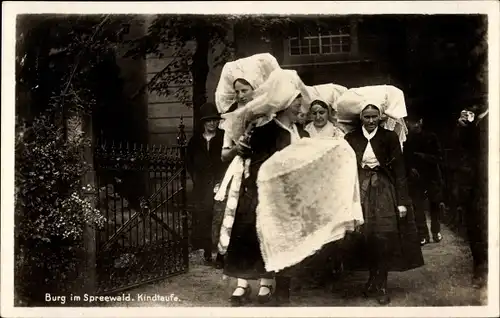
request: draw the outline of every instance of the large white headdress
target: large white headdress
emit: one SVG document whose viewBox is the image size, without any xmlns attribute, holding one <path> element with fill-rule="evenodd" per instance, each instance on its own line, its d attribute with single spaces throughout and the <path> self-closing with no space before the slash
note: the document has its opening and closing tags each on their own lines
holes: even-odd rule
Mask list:
<svg viewBox="0 0 500 318">
<path fill-rule="evenodd" d="M 394 131 L 398 134 L 401 145 L 406 141 L 406 136 L 408 132 L 404 119 L 407 115 L 407 110 L 403 91 L 394 86 L 388 85 L 377 85 L 350 89 L 343 93 L 337 101 L 337 113 L 338 121 L 343 124 L 350 125 L 357 122 L 362 111 L 367 105 L 371 104 L 376 106 L 380 109 L 382 116 L 382 127 Z"/>
<path fill-rule="evenodd" d="M 236 96 L 234 90 L 234 84 L 235 80 L 242 78 L 251 84 L 254 90 L 264 83 L 272 72 L 280 67 L 275 57 L 268 53 L 261 53 L 226 63 L 223 67 L 218 85 L 215 94 L 215 102 L 219 112 L 222 113 L 226 112 L 236 100 Z"/>
<path fill-rule="evenodd" d="M 300 94 L 309 98 L 309 92 L 295 70 L 285 70 L 278 68 L 273 71 L 265 82 L 254 91 L 254 98 L 244 106 L 232 112 L 221 115 L 223 119 L 221 126 L 225 133 L 230 135 L 233 140 L 237 140 L 244 132 L 246 124 L 253 121 L 257 121 L 257 125 L 263 124 L 269 121 L 278 112 L 287 108 L 295 99 Z"/>
</svg>

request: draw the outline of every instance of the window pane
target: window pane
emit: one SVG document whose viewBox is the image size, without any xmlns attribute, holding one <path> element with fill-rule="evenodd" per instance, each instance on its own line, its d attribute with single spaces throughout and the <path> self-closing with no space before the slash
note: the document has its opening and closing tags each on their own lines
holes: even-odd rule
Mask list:
<svg viewBox="0 0 500 318">
<path fill-rule="evenodd" d="M 319 46 L 311 46 L 311 54 L 319 54 Z"/>
<path fill-rule="evenodd" d="M 332 53 L 338 53 L 342 52 L 342 46 L 340 45 L 332 45 Z"/>
<path fill-rule="evenodd" d="M 322 53 L 325 54 L 329 54 L 331 53 L 331 49 L 330 45 L 322 45 Z"/>
<path fill-rule="evenodd" d="M 310 39 L 310 45 L 313 46 L 317 46 L 315 47 L 319 46 L 319 38 L 315 37 L 317 38 Z"/>
<path fill-rule="evenodd" d="M 350 44 L 348 41 L 346 44 L 345 42 L 342 46 L 342 51 L 345 52 L 350 52 Z"/>
<path fill-rule="evenodd" d="M 309 50 L 309 46 L 303 46 L 299 47 L 301 48 L 300 54 L 303 55 L 308 55 L 310 54 Z"/>
<path fill-rule="evenodd" d="M 341 43 L 341 41 L 340 37 L 332 37 L 331 40 L 332 45 L 340 45 Z"/>
<path fill-rule="evenodd" d="M 300 48 L 298 47 L 291 47 L 290 50 L 290 55 L 300 55 Z"/>
<path fill-rule="evenodd" d="M 289 40 L 290 47 L 295 47 L 299 46 L 299 42 L 298 39 L 290 39 L 290 42 Z"/>
</svg>

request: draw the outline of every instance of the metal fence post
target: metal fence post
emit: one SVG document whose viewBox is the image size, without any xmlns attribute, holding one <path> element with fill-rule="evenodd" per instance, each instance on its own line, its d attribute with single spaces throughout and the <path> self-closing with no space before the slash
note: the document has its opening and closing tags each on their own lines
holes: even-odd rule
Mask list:
<svg viewBox="0 0 500 318">
<path fill-rule="evenodd" d="M 186 170 L 186 146 L 187 138 L 184 130 L 185 126 L 183 122 L 183 118 L 181 115 L 180 119 L 179 130 L 177 138 L 177 142 L 179 147 L 181 164 L 183 167 L 181 175 L 181 184 L 182 188 L 181 195 L 181 203 L 180 207 L 181 211 L 182 222 L 183 248 L 184 246 L 183 257 L 184 265 L 186 266 L 186 270 L 189 266 L 189 242 L 188 219 L 186 203 L 187 199 L 186 190 L 186 181 L 187 175 Z"/>
</svg>

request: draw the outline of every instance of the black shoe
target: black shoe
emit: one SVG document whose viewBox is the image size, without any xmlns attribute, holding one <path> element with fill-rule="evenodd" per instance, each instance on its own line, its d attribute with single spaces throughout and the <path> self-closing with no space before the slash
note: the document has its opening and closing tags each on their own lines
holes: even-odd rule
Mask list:
<svg viewBox="0 0 500 318">
<path fill-rule="evenodd" d="M 437 243 L 441 242 L 443 238 L 441 234 L 442 233 L 435 233 L 437 234 L 433 234 L 433 240 L 436 244 Z"/>
<path fill-rule="evenodd" d="M 425 238 L 420 241 L 420 245 L 423 246 L 429 243 L 429 239 Z"/>
<path fill-rule="evenodd" d="M 384 273 L 380 273 L 378 278 L 377 289 L 377 293 L 376 297 L 379 304 L 381 305 L 385 305 L 389 304 L 391 300 L 387 291 L 387 283 L 388 273 L 386 272 Z"/>
<path fill-rule="evenodd" d="M 268 293 L 264 295 L 258 295 L 257 298 L 259 304 L 266 304 L 270 303 L 273 299 L 273 294 L 274 296 L 273 290 L 273 286 L 271 285 L 260 285 L 260 287 L 266 287 L 269 289 L 269 293 Z"/>
<path fill-rule="evenodd" d="M 231 306 L 236 307 L 242 306 L 250 301 L 251 287 L 250 285 L 247 285 L 247 287 L 237 286 L 235 290 L 239 288 L 244 290 L 244 293 L 240 296 L 231 295 L 230 300 Z"/>
<path fill-rule="evenodd" d="M 377 292 L 377 300 L 380 305 L 386 305 L 390 303 L 391 301 L 386 288 L 379 288 Z"/>
<path fill-rule="evenodd" d="M 278 306 L 285 306 L 289 304 L 290 302 L 291 278 L 287 277 L 276 277 L 275 305 Z"/>
<path fill-rule="evenodd" d="M 364 288 L 362 292 L 364 297 L 367 298 L 374 296 L 376 293 L 376 273 L 372 272 L 371 272 L 368 280 L 365 284 Z"/>
<path fill-rule="evenodd" d="M 224 268 L 224 256 L 220 254 L 217 254 L 215 262 L 215 267 L 216 269 L 220 269 Z"/>
</svg>

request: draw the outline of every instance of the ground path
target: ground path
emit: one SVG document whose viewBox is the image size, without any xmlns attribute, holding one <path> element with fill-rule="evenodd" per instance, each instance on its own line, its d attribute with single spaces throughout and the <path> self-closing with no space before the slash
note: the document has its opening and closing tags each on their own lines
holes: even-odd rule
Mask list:
<svg viewBox="0 0 500 318">
<path fill-rule="evenodd" d="M 481 295 L 479 291 L 472 288 L 470 283 L 471 263 L 471 256 L 466 242 L 445 227 L 441 231 L 445 239 L 439 244 L 429 244 L 423 247 L 423 252 L 426 264 L 424 267 L 401 273 L 390 273 L 388 282 L 392 300 L 389 306 L 472 306 L 481 304 Z M 158 294 L 167 296 L 174 293 L 181 301 L 177 303 L 169 302 L 153 302 L 109 303 L 108 306 L 146 306 L 150 307 L 167 306 L 181 306 L 185 307 L 202 306 L 211 306 L 222 307 L 229 306 L 228 298 L 235 286 L 235 281 L 231 279 L 223 279 L 222 271 L 209 267 L 201 265 L 199 259 L 193 258 L 188 273 L 129 291 L 132 295 L 141 293 L 151 295 Z M 315 288 L 294 280 L 290 306 L 379 306 L 374 300 L 365 299 L 359 295 L 359 290 L 366 280 L 368 273 L 360 272 L 344 274 L 342 278 L 327 288 Z M 258 290 L 257 282 L 252 282 L 254 292 Z"/>
</svg>

